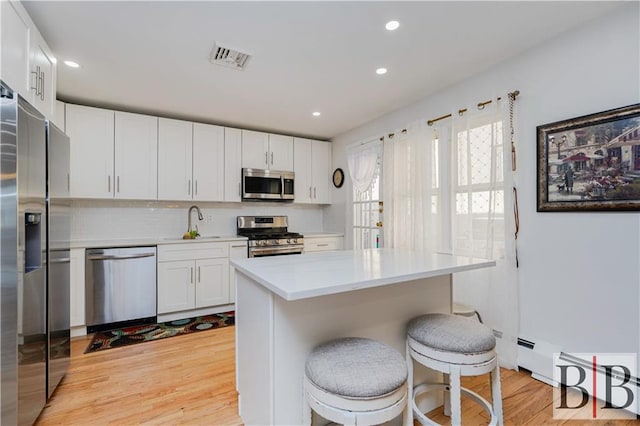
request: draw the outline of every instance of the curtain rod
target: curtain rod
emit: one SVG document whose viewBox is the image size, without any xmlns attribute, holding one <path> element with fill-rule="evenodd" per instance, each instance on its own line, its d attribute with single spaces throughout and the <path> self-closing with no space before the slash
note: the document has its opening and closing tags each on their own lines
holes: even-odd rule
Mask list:
<svg viewBox="0 0 640 426">
<path fill-rule="evenodd" d="M 427 121 L 428 126 L 432 126 L 436 122 L 451 117 L 452 115 L 451 113 L 444 115 L 440 116 Z M 483 109 L 487 105 L 492 103 L 492 100 L 477 103 L 477 109 Z M 508 97 L 513 97 L 514 100 L 520 93 L 518 89 L 513 92 L 508 93 Z M 466 108 L 458 110 L 458 115 L 462 115 L 469 110 Z M 497 101 L 501 100 L 501 97 L 497 97 Z"/>
</svg>

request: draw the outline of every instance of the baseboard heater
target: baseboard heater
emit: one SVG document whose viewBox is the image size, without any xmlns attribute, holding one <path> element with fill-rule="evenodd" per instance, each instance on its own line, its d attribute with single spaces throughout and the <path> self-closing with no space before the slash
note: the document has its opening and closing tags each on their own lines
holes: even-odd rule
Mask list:
<svg viewBox="0 0 640 426">
<path fill-rule="evenodd" d="M 541 341 L 535 342 L 529 339 L 520 337 L 517 339 L 518 349 L 518 365 L 527 370 L 531 371 L 532 377 L 552 386 L 557 386 L 557 384 L 553 379 L 553 354 L 561 352 L 561 347 L 556 345 Z"/>
<path fill-rule="evenodd" d="M 588 370 L 592 370 L 593 366 L 590 362 L 567 353 L 563 352 L 559 346 L 541 341 L 536 342 L 532 340 L 524 338 L 518 338 L 517 342 L 518 346 L 518 366 L 531 372 L 531 376 L 536 379 L 552 386 L 556 387 L 560 384 L 554 380 L 553 373 L 553 357 L 555 353 L 560 353 L 560 359 L 582 367 Z M 608 372 L 602 365 L 596 364 L 596 373 L 599 380 L 604 380 Z M 640 379 L 636 376 L 632 376 L 629 382 L 640 390 Z M 634 404 L 634 409 L 628 408 L 636 414 L 639 414 L 639 404 Z M 612 378 L 619 382 L 624 378 L 614 373 Z"/>
</svg>

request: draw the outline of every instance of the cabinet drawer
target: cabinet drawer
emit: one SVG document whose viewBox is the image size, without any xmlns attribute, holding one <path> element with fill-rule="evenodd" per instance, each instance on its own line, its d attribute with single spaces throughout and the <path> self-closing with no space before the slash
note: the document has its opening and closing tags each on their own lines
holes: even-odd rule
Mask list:
<svg viewBox="0 0 640 426">
<path fill-rule="evenodd" d="M 307 252 L 327 251 L 336 250 L 341 250 L 343 245 L 342 243 L 343 239 L 342 237 L 325 237 L 321 238 L 304 238 L 304 251 Z"/>
<path fill-rule="evenodd" d="M 209 258 L 227 258 L 229 255 L 229 246 L 227 242 L 211 243 L 187 242 L 189 243 L 161 245 L 158 246 L 158 262 L 182 260 L 189 260 Z"/>
</svg>

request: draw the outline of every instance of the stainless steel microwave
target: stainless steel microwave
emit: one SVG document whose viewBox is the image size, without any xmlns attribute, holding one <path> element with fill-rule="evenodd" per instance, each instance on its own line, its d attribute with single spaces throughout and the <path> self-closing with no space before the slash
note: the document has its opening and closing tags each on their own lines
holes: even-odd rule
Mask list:
<svg viewBox="0 0 640 426">
<path fill-rule="evenodd" d="M 294 200 L 294 172 L 242 168 L 242 200 L 285 201 L 290 201 Z"/>
</svg>

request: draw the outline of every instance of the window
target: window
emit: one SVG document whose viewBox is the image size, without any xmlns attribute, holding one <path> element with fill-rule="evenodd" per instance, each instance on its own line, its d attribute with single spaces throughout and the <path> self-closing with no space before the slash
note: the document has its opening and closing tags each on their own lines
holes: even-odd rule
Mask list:
<svg viewBox="0 0 640 426">
<path fill-rule="evenodd" d="M 455 139 L 453 184 L 454 188 L 453 212 L 454 246 L 459 253 L 485 257 L 501 256 L 504 252 L 504 226 L 499 225 L 504 222 L 504 182 L 503 167 L 502 120 L 468 127 L 453 134 Z"/>
<path fill-rule="evenodd" d="M 359 249 L 378 248 L 382 246 L 382 233 L 381 231 L 382 219 L 380 210 L 382 209 L 381 190 L 381 165 L 379 160 L 371 186 L 365 191 L 360 191 L 354 188 L 353 199 L 353 223 L 354 241 L 353 245 L 354 249 Z"/>
</svg>

